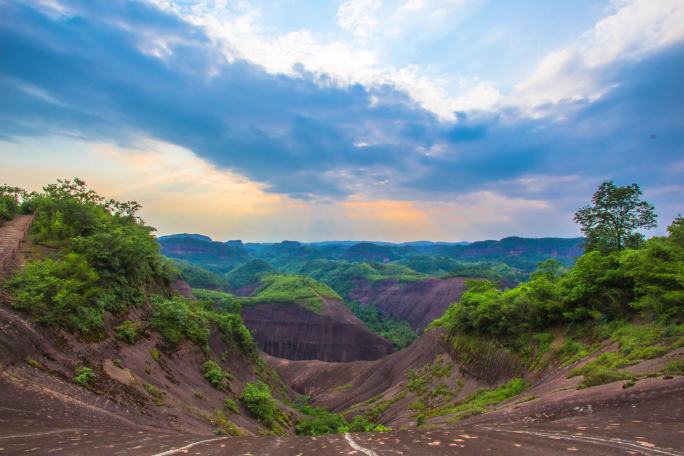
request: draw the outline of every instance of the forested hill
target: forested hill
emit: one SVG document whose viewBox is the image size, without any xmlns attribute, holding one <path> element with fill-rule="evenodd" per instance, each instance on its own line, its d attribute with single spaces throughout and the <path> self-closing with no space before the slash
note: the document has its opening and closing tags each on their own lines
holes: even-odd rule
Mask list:
<svg viewBox="0 0 684 456">
<path fill-rule="evenodd" d="M 188 261 L 219 273 L 224 273 L 254 258 L 263 260 L 276 267 L 292 272 L 303 262 L 315 260 L 340 260 L 355 262 L 400 263 L 418 272 L 429 273 L 446 273 L 458 268 L 460 264 L 485 261 L 500 263 L 528 272 L 533 271 L 540 262 L 552 257 L 565 265 L 571 265 L 582 252 L 582 238 L 533 238 L 509 237 L 499 240 L 489 240 L 470 243 L 441 243 L 421 242 L 396 244 L 367 242 L 333 241 L 322 243 L 302 243 L 294 241 L 285 241 L 278 243 L 242 243 L 238 241 L 219 242 L 213 241 L 207 236 L 194 234 L 178 234 L 158 237 L 163 255 Z"/>
</svg>

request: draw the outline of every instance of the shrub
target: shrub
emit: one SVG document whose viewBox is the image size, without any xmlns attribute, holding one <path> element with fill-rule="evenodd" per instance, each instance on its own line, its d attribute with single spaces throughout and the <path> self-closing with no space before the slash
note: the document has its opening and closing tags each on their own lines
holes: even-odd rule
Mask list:
<svg viewBox="0 0 684 456">
<path fill-rule="evenodd" d="M 425 415 L 422 414 L 418 414 L 416 418 L 416 426 L 418 427 L 422 426 L 426 424 L 426 419 Z"/>
<path fill-rule="evenodd" d="M 115 328 L 116 336 L 119 339 L 129 344 L 134 344 L 140 337 L 142 332 L 143 324 L 139 321 L 135 321 L 127 320 Z"/>
<path fill-rule="evenodd" d="M 10 220 L 16 215 L 18 207 L 16 200 L 14 196 L 2 193 L 2 188 L 0 188 L 0 222 L 4 220 Z"/>
<path fill-rule="evenodd" d="M 324 409 L 309 406 L 305 408 L 307 416 L 297 421 L 295 426 L 297 434 L 314 436 L 344 432 L 349 429 L 348 424 L 344 417 L 341 415 L 330 412 Z"/>
<path fill-rule="evenodd" d="M 87 367 L 77 367 L 75 371 L 75 375 L 73 378 L 74 381 L 82 386 L 89 386 L 92 381 L 96 378 L 96 375 L 92 369 Z"/>
<path fill-rule="evenodd" d="M 98 286 L 99 276 L 90 266 L 84 257 L 78 254 L 72 253 L 59 260 L 46 259 L 46 260 L 30 262 L 10 279 L 7 284 L 9 288 L 14 294 L 14 307 L 28 312 L 35 316 L 39 322 L 52 326 L 63 327 L 77 331 L 83 334 L 90 334 L 101 328 L 104 316 L 104 306 L 101 291 Z"/>
<path fill-rule="evenodd" d="M 270 426 L 274 423 L 277 409 L 276 403 L 271 394 L 269 386 L 259 380 L 252 383 L 247 383 L 240 398 L 241 401 L 250 414 L 264 423 Z"/>
<path fill-rule="evenodd" d="M 225 386 L 226 375 L 220 365 L 210 359 L 204 363 L 203 368 L 203 375 L 206 380 L 216 389 L 223 389 Z"/>
<path fill-rule="evenodd" d="M 349 424 L 348 429 L 349 432 L 385 432 L 390 429 L 381 424 L 377 424 L 371 421 L 365 416 L 361 415 L 357 415 Z"/>
<path fill-rule="evenodd" d="M 152 328 L 159 332 L 164 339 L 171 344 L 177 344 L 181 339 L 185 338 L 201 346 L 205 346 L 208 342 L 209 328 L 209 321 L 205 312 L 198 304 L 180 297 L 175 297 L 167 299 L 158 296 L 151 299 L 152 307 L 152 312 L 150 321 Z"/>
</svg>

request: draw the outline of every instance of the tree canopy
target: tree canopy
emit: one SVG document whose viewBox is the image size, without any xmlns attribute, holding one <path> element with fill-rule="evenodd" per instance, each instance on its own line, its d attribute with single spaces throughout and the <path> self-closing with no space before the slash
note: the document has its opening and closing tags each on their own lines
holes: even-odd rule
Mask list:
<svg viewBox="0 0 684 456">
<path fill-rule="evenodd" d="M 595 250 L 607 252 L 637 247 L 643 243 L 644 237 L 638 230 L 643 229 L 651 229 L 657 226 L 655 210 L 653 205 L 640 199 L 642 193 L 637 183 L 625 186 L 616 186 L 613 181 L 602 182 L 592 199 L 592 204 L 579 209 L 574 216 L 574 220 L 581 225 L 582 232 L 586 238 L 585 251 L 589 252 Z"/>
</svg>

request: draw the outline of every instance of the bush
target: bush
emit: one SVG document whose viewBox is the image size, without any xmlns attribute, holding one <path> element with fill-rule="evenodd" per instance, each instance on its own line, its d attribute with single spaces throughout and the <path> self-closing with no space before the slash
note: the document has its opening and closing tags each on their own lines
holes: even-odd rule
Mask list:
<svg viewBox="0 0 684 456">
<path fill-rule="evenodd" d="M 241 395 L 240 400 L 251 415 L 269 426 L 273 425 L 276 416 L 277 408 L 276 403 L 271 394 L 270 387 L 261 381 L 257 381 L 252 383 L 247 383 Z"/>
<path fill-rule="evenodd" d="M 324 409 L 308 406 L 305 408 L 307 416 L 297 421 L 295 426 L 297 434 L 313 436 L 345 432 L 349 429 L 348 424 L 344 417 L 341 415 L 330 412 Z"/>
<path fill-rule="evenodd" d="M 6 220 L 10 220 L 16 215 L 18 207 L 15 197 L 8 195 L 0 193 L 0 221 Z"/>
<path fill-rule="evenodd" d="M 14 295 L 13 307 L 27 311 L 36 317 L 39 322 L 52 326 L 63 327 L 85 334 L 91 334 L 102 327 L 105 309 L 102 293 L 98 285 L 99 277 L 83 256 L 75 253 L 70 253 L 62 259 L 55 260 L 49 259 L 31 262 L 21 269 L 6 284 Z"/>
<path fill-rule="evenodd" d="M 198 303 L 179 297 L 175 297 L 167 299 L 158 296 L 151 299 L 152 307 L 152 312 L 150 322 L 152 328 L 159 332 L 162 337 L 169 343 L 174 345 L 185 338 L 201 346 L 205 346 L 208 341 L 210 323 L 205 311 L 200 306 Z"/>
<path fill-rule="evenodd" d="M 206 380 L 215 388 L 220 390 L 224 389 L 227 377 L 223 369 L 215 361 L 209 360 L 204 363 L 203 368 L 203 375 Z"/>
<path fill-rule="evenodd" d="M 92 369 L 87 367 L 77 367 L 75 371 L 75 375 L 73 378 L 74 381 L 82 386 L 88 387 L 92 381 L 96 378 L 96 375 Z"/>
<path fill-rule="evenodd" d="M 134 344 L 140 337 L 142 332 L 143 324 L 139 321 L 135 321 L 127 320 L 115 328 L 116 336 L 119 339 L 129 344 Z"/>
</svg>

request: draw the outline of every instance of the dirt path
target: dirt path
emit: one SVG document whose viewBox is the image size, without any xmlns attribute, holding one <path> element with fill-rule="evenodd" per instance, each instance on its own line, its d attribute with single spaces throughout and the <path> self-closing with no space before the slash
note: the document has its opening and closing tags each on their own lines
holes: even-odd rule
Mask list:
<svg viewBox="0 0 684 456">
<path fill-rule="evenodd" d="M 6 222 L 0 226 L 0 274 L 5 274 L 12 267 L 14 260 L 14 256 L 18 249 L 21 242 L 25 237 L 33 219 L 33 215 L 20 215 L 11 220 Z"/>
</svg>

